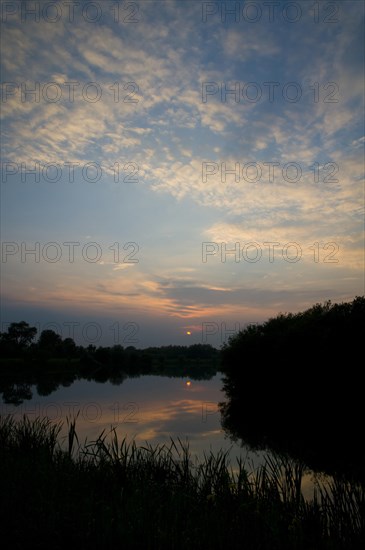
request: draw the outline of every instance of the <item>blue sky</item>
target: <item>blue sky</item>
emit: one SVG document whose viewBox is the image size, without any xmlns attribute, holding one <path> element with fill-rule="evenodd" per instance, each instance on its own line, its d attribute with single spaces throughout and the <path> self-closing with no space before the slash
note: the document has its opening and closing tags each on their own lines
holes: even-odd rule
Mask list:
<svg viewBox="0 0 365 550">
<path fill-rule="evenodd" d="M 278 2 L 275 7 L 263 2 L 133 1 L 131 2 L 26 2 L 2 2 L 1 104 L 2 192 L 2 330 L 11 321 L 24 319 L 44 329 L 53 326 L 66 338 L 72 325 L 78 343 L 152 345 L 207 343 L 219 346 L 236 326 L 264 320 L 280 312 L 299 311 L 324 300 L 346 301 L 364 293 L 364 187 L 364 86 L 363 30 L 364 8 L 363 2 Z"/>
</svg>

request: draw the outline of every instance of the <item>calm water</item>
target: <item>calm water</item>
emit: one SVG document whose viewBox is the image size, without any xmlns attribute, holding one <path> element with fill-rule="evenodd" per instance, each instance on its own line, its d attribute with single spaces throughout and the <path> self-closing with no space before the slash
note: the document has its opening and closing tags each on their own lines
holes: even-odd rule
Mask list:
<svg viewBox="0 0 365 550">
<path fill-rule="evenodd" d="M 66 417 L 73 417 L 79 412 L 77 423 L 77 431 L 80 441 L 95 439 L 104 430 L 108 433 L 113 425 L 117 430 L 118 436 L 133 438 L 140 444 L 148 442 L 152 444 L 169 442 L 171 437 L 189 441 L 192 454 L 202 457 L 204 452 L 231 449 L 231 457 L 241 454 L 245 458 L 247 450 L 232 442 L 224 433 L 221 428 L 218 402 L 223 401 L 221 375 L 219 374 L 209 380 L 198 381 L 187 378 L 170 378 L 162 376 L 142 376 L 138 378 L 128 378 L 120 385 L 114 385 L 110 382 L 100 383 L 93 381 L 80 380 L 67 387 L 61 387 L 47 396 L 37 395 L 36 387 L 32 386 L 33 397 L 17 406 L 1 402 L 1 413 L 19 416 L 25 413 L 30 418 L 47 416 L 54 421 L 63 421 L 66 429 Z M 250 452 L 249 456 L 257 462 L 260 458 L 260 454 Z"/>
<path fill-rule="evenodd" d="M 78 437 L 81 444 L 95 440 L 103 430 L 108 434 L 111 427 L 115 427 L 119 438 L 127 437 L 129 441 L 135 439 L 138 445 L 169 443 L 170 437 L 184 441 L 188 440 L 192 456 L 201 459 L 211 451 L 215 453 L 221 449 L 229 451 L 231 466 L 235 470 L 236 458 L 241 456 L 246 462 L 247 470 L 253 471 L 264 462 L 267 453 L 250 451 L 245 447 L 231 441 L 221 428 L 218 404 L 226 399 L 222 390 L 221 373 L 208 380 L 194 380 L 187 378 L 175 378 L 147 375 L 136 378 L 126 378 L 121 385 L 114 385 L 110 382 L 100 383 L 93 381 L 79 380 L 66 387 L 62 386 L 47 396 L 38 395 L 35 385 L 31 387 L 33 397 L 17 406 L 1 402 L 0 411 L 2 415 L 12 414 L 17 418 L 25 414 L 31 419 L 37 416 L 46 416 L 55 422 L 62 421 L 64 425 L 60 435 L 66 439 L 67 429 L 67 417 L 72 418 L 79 412 L 76 425 Z M 311 495 L 313 486 L 309 474 L 303 480 L 303 494 Z"/>
</svg>

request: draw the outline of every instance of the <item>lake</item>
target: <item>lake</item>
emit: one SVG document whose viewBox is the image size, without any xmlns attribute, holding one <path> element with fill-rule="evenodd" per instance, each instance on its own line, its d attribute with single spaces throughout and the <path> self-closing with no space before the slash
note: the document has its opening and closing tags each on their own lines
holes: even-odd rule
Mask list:
<svg viewBox="0 0 365 550">
<path fill-rule="evenodd" d="M 218 402 L 223 401 L 221 376 L 219 373 L 209 380 L 194 380 L 190 378 L 181 378 L 151 375 L 144 375 L 137 378 L 125 378 L 120 386 L 109 382 L 100 383 L 86 380 L 77 380 L 67 387 L 61 386 L 49 395 L 38 395 L 35 385 L 30 387 L 33 396 L 19 405 L 7 404 L 2 401 L 1 408 L 1 415 L 12 414 L 18 417 L 25 414 L 30 418 L 47 416 L 54 421 L 63 421 L 65 430 L 67 426 L 66 418 L 73 418 L 78 412 L 77 431 L 80 441 L 95 439 L 104 429 L 107 434 L 112 426 L 116 428 L 118 436 L 136 440 L 140 444 L 147 442 L 152 444 L 169 442 L 171 438 L 189 439 L 191 453 L 200 457 L 211 450 L 216 452 L 220 449 L 231 449 L 231 457 L 248 454 L 255 463 L 261 462 L 262 453 L 249 452 L 230 440 L 223 432 L 220 421 L 221 416 L 218 407 Z"/>
<path fill-rule="evenodd" d="M 227 400 L 222 388 L 222 376 L 219 372 L 210 379 L 198 380 L 186 377 L 174 377 L 151 375 L 124 378 L 121 382 L 99 382 L 83 379 L 65 383 L 47 395 L 39 395 L 35 385 L 30 386 L 32 397 L 17 405 L 6 403 L 1 399 L 1 415 L 13 414 L 17 419 L 24 414 L 31 418 L 48 416 L 53 422 L 63 422 L 62 436 L 67 445 L 67 418 L 72 419 L 78 414 L 76 428 L 80 444 L 93 441 L 103 432 L 108 435 L 112 427 L 116 429 L 120 442 L 126 436 L 128 441 L 135 439 L 138 445 L 151 444 L 170 444 L 170 438 L 188 441 L 192 458 L 201 460 L 212 451 L 215 455 L 221 449 L 229 452 L 232 469 L 236 470 L 236 459 L 240 457 L 246 461 L 247 470 L 254 471 L 263 463 L 269 452 L 249 450 L 247 446 L 232 441 L 223 430 L 221 424 L 221 415 L 217 403 Z M 313 484 L 311 474 L 306 474 L 303 479 L 302 491 L 308 498 L 312 496 Z"/>
</svg>

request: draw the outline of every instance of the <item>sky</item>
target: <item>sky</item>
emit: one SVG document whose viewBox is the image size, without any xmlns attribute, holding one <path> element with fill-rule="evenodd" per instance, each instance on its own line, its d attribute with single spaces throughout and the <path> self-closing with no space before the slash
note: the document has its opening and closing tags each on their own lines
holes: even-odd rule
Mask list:
<svg viewBox="0 0 365 550">
<path fill-rule="evenodd" d="M 1 242 L 1 331 L 11 322 L 24 320 L 42 330 L 50 328 L 82 345 L 133 345 L 140 348 L 159 345 L 205 343 L 220 347 L 229 336 L 249 323 L 261 322 L 280 313 L 301 311 L 317 303 L 350 301 L 364 293 L 364 3 L 360 1 L 235 2 L 147 1 L 133 2 L 11 2 L 1 1 Z"/>
</svg>

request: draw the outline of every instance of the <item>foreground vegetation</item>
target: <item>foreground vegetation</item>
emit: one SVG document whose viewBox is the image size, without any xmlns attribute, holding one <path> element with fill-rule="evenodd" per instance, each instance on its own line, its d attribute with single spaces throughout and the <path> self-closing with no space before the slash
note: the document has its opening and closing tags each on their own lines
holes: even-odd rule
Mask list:
<svg viewBox="0 0 365 550">
<path fill-rule="evenodd" d="M 108 437 L 102 433 L 96 441 L 79 446 L 74 421 L 68 421 L 68 432 L 62 444 L 61 424 L 53 424 L 45 418 L 31 422 L 26 417 L 17 421 L 10 416 L 0 419 L 0 520 L 3 524 L 1 532 L 2 542 L 16 549 L 31 546 L 40 549 L 73 547 L 107 549 L 118 547 L 126 548 L 197 549 L 242 548 L 246 550 L 353 550 L 363 548 L 365 541 L 365 486 L 336 479 L 327 485 L 318 481 L 312 500 L 304 500 L 301 488 L 304 466 L 285 457 L 269 459 L 258 471 L 249 473 L 243 462 L 239 461 L 234 472 L 230 467 L 227 453 L 210 454 L 200 463 L 193 461 L 187 444 L 172 440 L 168 446 L 137 446 L 135 442 L 119 441 L 114 430 Z"/>
<path fill-rule="evenodd" d="M 232 337 L 221 351 L 221 370 L 224 374 L 224 391 L 228 400 L 220 404 L 223 428 L 235 439 L 242 440 L 255 449 L 269 448 L 280 452 L 284 451 L 301 460 L 314 470 L 323 470 L 330 474 L 341 473 L 348 478 L 357 479 L 365 483 L 365 448 L 363 438 L 365 413 L 362 358 L 364 354 L 365 297 L 357 297 L 352 302 L 337 304 L 317 304 L 303 312 L 278 315 L 262 324 L 250 326 Z"/>
</svg>

